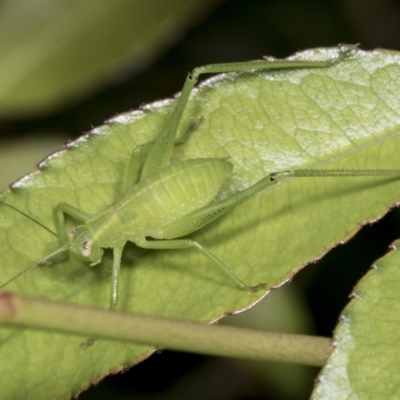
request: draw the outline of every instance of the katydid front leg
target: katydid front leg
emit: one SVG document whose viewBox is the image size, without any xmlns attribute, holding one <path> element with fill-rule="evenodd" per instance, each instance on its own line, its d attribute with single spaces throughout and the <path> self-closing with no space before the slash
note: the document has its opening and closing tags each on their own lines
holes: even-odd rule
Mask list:
<svg viewBox="0 0 400 400">
<path fill-rule="evenodd" d="M 123 247 L 118 247 L 113 249 L 113 259 L 112 282 L 112 286 L 110 300 L 110 309 L 115 310 L 118 303 L 119 293 L 120 271 L 122 255 Z"/>
<path fill-rule="evenodd" d="M 67 232 L 66 228 L 65 219 L 65 214 L 76 220 L 83 223 L 91 216 L 78 208 L 69 204 L 61 202 L 57 206 L 55 210 L 55 216 L 56 230 L 58 235 L 62 242 L 66 244 L 64 247 L 64 251 L 60 251 L 56 253 L 53 257 L 47 257 L 42 261 L 37 264 L 42 265 L 51 265 L 61 263 L 68 259 L 68 250 L 70 250 L 70 244 L 69 246 L 70 239 Z"/>
<path fill-rule="evenodd" d="M 76 207 L 66 203 L 61 203 L 57 206 L 56 215 L 57 227 L 59 231 L 59 234 L 63 239 L 68 240 L 65 223 L 65 215 L 69 216 L 83 224 L 92 218 L 92 216 Z M 118 297 L 120 274 L 120 270 L 123 247 L 124 246 L 113 248 L 113 260 L 112 281 L 110 299 L 110 309 L 112 310 L 116 308 L 118 301 Z M 82 255 L 82 244 L 85 245 L 84 239 L 80 241 L 76 239 L 71 245 L 70 250 L 78 255 Z M 91 266 L 95 265 L 101 261 L 102 252 L 100 256 L 93 257 Z M 77 230 L 79 230 L 79 226 L 73 230 L 73 235 L 76 237 Z M 90 254 L 88 256 L 90 259 Z"/>
</svg>

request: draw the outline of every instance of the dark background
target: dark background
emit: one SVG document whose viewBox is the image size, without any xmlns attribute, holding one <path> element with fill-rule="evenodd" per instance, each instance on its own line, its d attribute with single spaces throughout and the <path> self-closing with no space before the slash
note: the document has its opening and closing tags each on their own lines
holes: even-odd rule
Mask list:
<svg viewBox="0 0 400 400">
<path fill-rule="evenodd" d="M 53 111 L 39 117 L 0 119 L 0 140 L 29 136 L 39 133 L 51 136 L 58 132 L 71 138 L 77 137 L 116 114 L 137 108 L 141 104 L 168 97 L 181 89 L 186 73 L 196 66 L 209 63 L 257 59 L 264 55 L 283 57 L 305 48 L 334 46 L 339 43 L 360 43 L 361 48 L 368 50 L 380 47 L 396 50 L 400 49 L 400 2 L 394 0 L 229 0 L 216 9 L 205 19 L 196 22 L 189 31 L 147 69 L 133 76 L 129 72 L 115 79 L 116 84 L 104 88 L 78 102 Z M 279 399 L 288 397 L 265 378 L 261 379 L 242 366 L 225 360 L 164 351 L 152 357 L 129 371 L 107 379 L 81 396 L 82 400 L 97 399 L 182 399 L 186 398 L 217 399 Z M 306 293 L 306 300 L 314 320 L 315 334 L 331 336 L 341 311 L 348 301 L 348 294 L 374 261 L 385 253 L 389 244 L 400 235 L 399 212 L 393 212 L 378 223 L 363 228 L 350 242 L 333 250 L 319 263 L 309 267 L 297 275 L 292 284 L 297 285 Z M 311 390 L 312 380 L 303 392 L 298 392 L 295 398 L 307 398 Z M 311 373 L 316 376 L 318 369 Z"/>
</svg>

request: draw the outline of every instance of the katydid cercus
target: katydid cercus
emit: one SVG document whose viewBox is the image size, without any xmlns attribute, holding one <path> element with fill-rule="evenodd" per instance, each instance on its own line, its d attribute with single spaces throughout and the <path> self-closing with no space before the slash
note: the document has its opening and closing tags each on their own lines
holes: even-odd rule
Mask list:
<svg viewBox="0 0 400 400">
<path fill-rule="evenodd" d="M 49 263 L 70 251 L 77 254 L 93 266 L 101 262 L 104 248 L 113 248 L 113 264 L 111 286 L 110 309 L 116 309 L 118 301 L 121 259 L 125 244 L 129 241 L 142 248 L 155 250 L 192 248 L 200 252 L 209 259 L 210 263 L 219 266 L 240 288 L 254 291 L 264 287 L 264 283 L 253 286 L 244 283 L 219 259 L 199 243 L 184 237 L 198 230 L 224 214 L 240 203 L 275 183 L 283 177 L 352 176 L 400 176 L 400 170 L 298 170 L 275 172 L 270 174 L 246 189 L 221 200 L 216 200 L 221 188 L 232 172 L 233 167 L 229 160 L 221 158 L 206 158 L 192 159 L 169 163 L 174 144 L 178 142 L 176 136 L 180 122 L 191 92 L 201 74 L 275 69 L 304 68 L 329 68 L 352 54 L 353 46 L 341 46 L 337 58 L 320 61 L 274 60 L 268 59 L 245 62 L 207 65 L 194 69 L 188 76 L 170 118 L 154 142 L 136 148 L 132 153 L 123 194 L 96 215 L 90 215 L 70 204 L 60 203 L 56 209 L 56 225 L 59 239 L 63 244 L 61 248 L 22 271 L 0 287 L 2 288 L 35 265 Z M 65 215 L 82 223 L 67 233 L 65 226 Z M 24 215 L 30 217 L 10 204 L 1 202 Z M 143 164 L 139 163 L 143 154 L 147 155 Z"/>
</svg>

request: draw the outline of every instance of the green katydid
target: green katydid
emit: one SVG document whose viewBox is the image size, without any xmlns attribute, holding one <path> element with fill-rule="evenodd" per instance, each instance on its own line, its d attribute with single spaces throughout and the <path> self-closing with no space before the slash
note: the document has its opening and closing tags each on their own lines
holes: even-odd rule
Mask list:
<svg viewBox="0 0 400 400">
<path fill-rule="evenodd" d="M 263 287 L 263 283 L 253 286 L 244 284 L 225 264 L 199 243 L 183 237 L 198 230 L 224 214 L 241 202 L 274 184 L 282 177 L 329 176 L 386 176 L 400 175 L 400 170 L 297 170 L 272 173 L 246 189 L 222 200 L 215 200 L 223 185 L 230 176 L 233 166 L 227 159 L 215 158 L 191 159 L 170 164 L 170 157 L 177 140 L 176 136 L 180 122 L 191 92 L 201 74 L 212 73 L 294 68 L 325 68 L 333 65 L 351 54 L 352 47 L 342 46 L 338 58 L 321 61 L 259 60 L 247 62 L 209 65 L 197 68 L 188 76 L 169 120 L 155 141 L 139 147 L 132 152 L 123 194 L 96 215 L 90 215 L 70 204 L 60 203 L 56 210 L 56 223 L 58 234 L 63 245 L 60 249 L 32 265 L 4 284 L 0 288 L 5 287 L 9 282 L 36 265 L 46 263 L 57 262 L 70 251 L 82 257 L 92 266 L 101 263 L 104 248 L 113 248 L 113 263 L 110 308 L 115 309 L 118 302 L 118 291 L 122 253 L 126 242 L 130 241 L 143 248 L 156 250 L 193 248 L 200 252 L 214 264 L 218 265 L 239 287 L 249 290 L 256 290 Z M 82 222 L 67 234 L 65 227 L 65 215 Z M 141 166 L 142 155 L 147 153 L 145 161 Z M 4 203 L 19 212 L 14 206 Z"/>
</svg>

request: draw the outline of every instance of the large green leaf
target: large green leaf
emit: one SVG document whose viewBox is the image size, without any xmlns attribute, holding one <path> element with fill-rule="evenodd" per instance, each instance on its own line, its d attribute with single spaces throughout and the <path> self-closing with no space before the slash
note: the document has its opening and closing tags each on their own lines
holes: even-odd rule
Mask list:
<svg viewBox="0 0 400 400">
<path fill-rule="evenodd" d="M 181 134 L 202 116 L 204 120 L 191 135 L 187 143 L 176 148 L 174 158 L 230 157 L 235 173 L 223 195 L 248 186 L 272 171 L 300 167 L 353 168 L 395 168 L 398 151 L 400 72 L 399 54 L 382 51 L 369 53 L 357 51 L 351 58 L 329 69 L 282 71 L 220 75 L 209 80 L 194 92 L 181 123 Z M 290 280 L 298 270 L 356 232 L 361 224 L 379 218 L 399 197 L 400 182 L 393 178 L 354 178 L 289 179 L 238 206 L 231 212 L 192 236 L 212 251 L 249 285 L 267 281 L 269 287 L 278 287 Z M 69 202 L 90 213 L 95 213 L 116 198 L 133 148 L 156 137 L 170 113 L 174 101 L 166 100 L 149 105 L 143 110 L 120 115 L 41 163 L 41 170 L 17 182 L 5 199 L 54 230 L 53 209 L 61 201 Z M 207 322 L 214 321 L 226 313 L 246 309 L 266 294 L 241 291 L 205 258 L 194 250 L 147 252 L 129 245 L 123 261 L 120 309 Z M 78 346 L 85 338 L 56 334 L 2 329 L 0 359 L 8 361 L 0 365 L 3 380 L 2 391 L 9 393 L 9 398 L 67 398 L 108 373 L 117 371 L 144 358 L 152 351 L 150 347 L 121 344 L 102 340 L 84 351 Z M 107 307 L 109 297 L 111 257 L 108 253 L 102 265 L 92 268 L 75 258 L 53 267 L 36 267 L 13 282 L 6 289 L 25 294 Z M 2 265 L 0 282 L 4 282 L 60 245 L 54 237 L 37 225 L 10 209 L 2 206 L 0 216 L 0 250 Z M 298 54 L 301 59 L 322 59 L 337 57 L 337 49 L 319 49 Z"/>
<path fill-rule="evenodd" d="M 400 381 L 399 373 L 400 353 L 398 344 L 400 337 L 400 296 L 399 292 L 400 280 L 400 256 L 397 248 L 400 243 L 395 243 L 395 250 L 376 262 L 374 266 L 353 291 L 352 300 L 346 308 L 343 313 L 334 335 L 335 349 L 320 376 L 319 383 L 314 392 L 313 399 L 335 399 L 339 398 L 386 399 L 398 397 Z"/>
<path fill-rule="evenodd" d="M 139 69 L 158 51 L 172 41 L 176 34 L 184 28 L 190 18 L 199 18 L 215 0 L 210 0 L 199 2 L 195 0 L 114 0 L 58 1 L 44 0 L 32 2 L 5 0 L 0 3 L 0 107 L 2 115 L 33 113 L 41 112 L 72 98 L 76 97 L 109 79 L 118 71 L 134 63 Z"/>
</svg>

